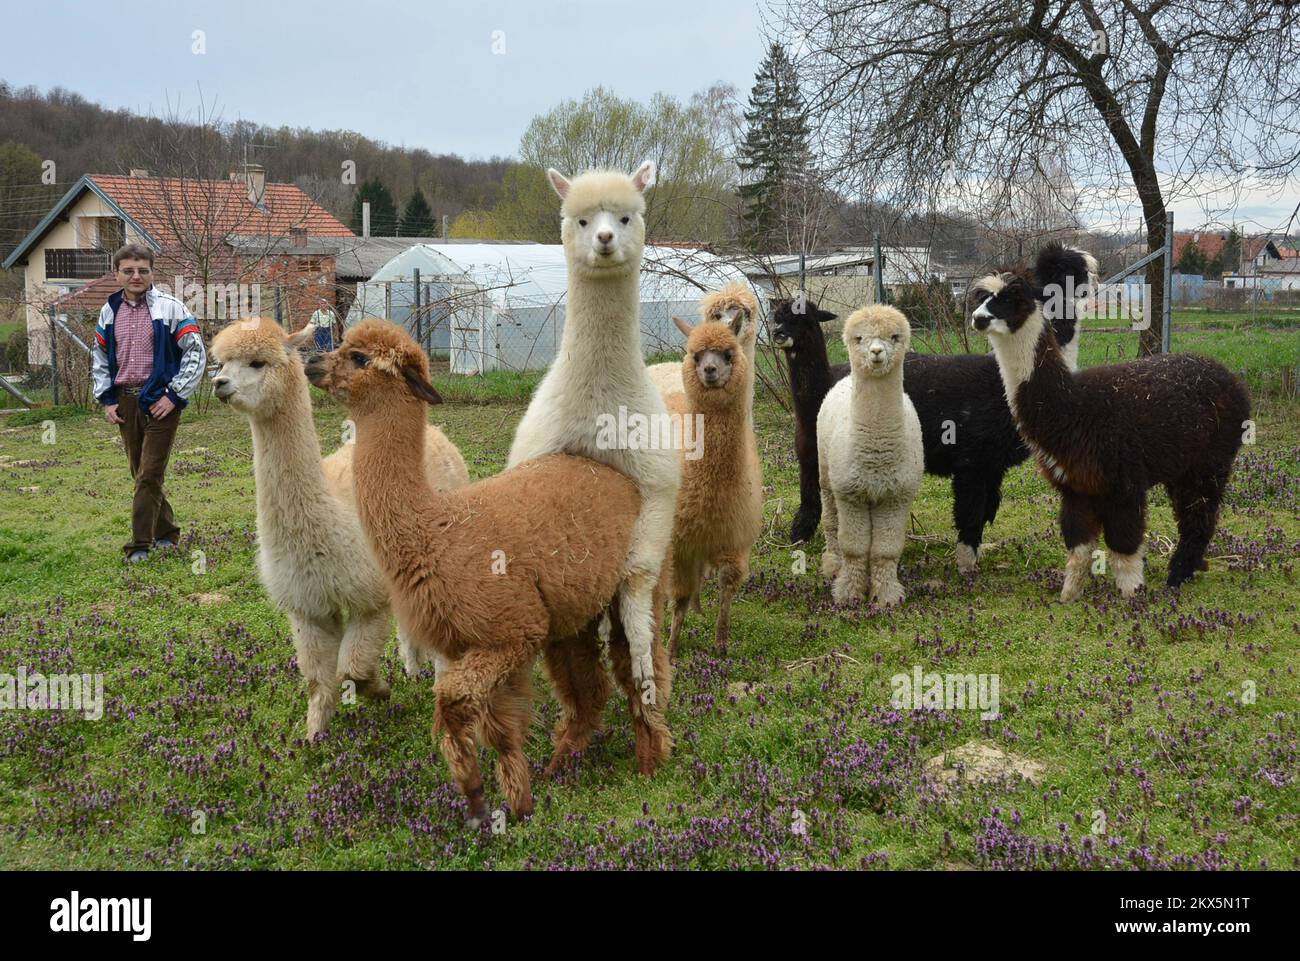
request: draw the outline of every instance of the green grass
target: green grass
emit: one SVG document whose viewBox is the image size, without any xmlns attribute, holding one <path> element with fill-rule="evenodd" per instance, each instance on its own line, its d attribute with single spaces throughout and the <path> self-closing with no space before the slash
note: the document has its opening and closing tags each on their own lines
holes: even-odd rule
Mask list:
<svg viewBox="0 0 1300 961">
<path fill-rule="evenodd" d="M 950 485 L 926 477 L 902 567 L 908 602 L 892 614 L 833 609 L 818 574 L 821 538 L 800 557 L 784 539 L 799 495 L 789 415 L 765 400 L 755 410 L 765 477 L 765 527 L 724 655 L 711 645 L 716 590 L 690 615 L 668 715 L 678 742 L 673 759 L 652 781 L 637 776 L 626 707 L 611 701 L 603 733 L 572 776 L 534 786 L 539 808 L 530 822 L 472 836 L 460 827 L 464 809 L 428 736 L 434 710 L 429 676 L 407 680 L 389 649 L 390 703 L 344 706 L 325 740 L 304 745 L 305 696 L 284 617 L 271 607 L 254 574 L 255 511 L 248 426 L 223 406 L 185 414 L 168 475 L 168 491 L 186 533 L 181 548 L 127 569 L 119 555 L 129 527 L 130 483 L 114 430 L 97 415 L 60 413 L 52 437 L 28 414 L 0 420 L 0 669 L 103 672 L 107 709 L 99 722 L 51 712 L 0 711 L 0 865 L 23 868 L 192 866 L 301 868 L 614 866 L 948 868 L 997 864 L 1083 867 L 1114 858 L 1123 863 L 1290 868 L 1300 864 L 1300 696 L 1296 561 L 1300 546 L 1300 406 L 1260 402 L 1256 446 L 1243 450 L 1209 569 L 1175 597 L 1161 589 L 1174 522 L 1162 491 L 1151 496 L 1150 597 L 1126 603 L 1100 578 L 1076 606 L 1056 604 L 1064 553 L 1055 526 L 1056 497 L 1027 463 L 1010 472 L 982 572 L 973 584 L 954 575 Z M 479 478 L 501 469 L 530 383 L 497 378 L 483 395 L 441 376 L 437 387 L 458 401 L 432 410 Z M 974 711 L 892 711 L 892 677 L 925 670 L 999 676 L 1002 717 L 986 723 Z M 1043 765 L 1037 784 L 1011 777 L 938 791 L 925 762 L 972 740 Z M 541 671 L 535 679 L 541 716 L 527 747 L 536 772 L 545 761 L 557 709 Z M 342 410 L 318 397 L 317 426 L 327 452 L 340 438 Z M 193 833 L 194 811 L 206 816 L 206 834 Z M 1091 833 L 1099 811 L 1107 832 Z"/>
</svg>

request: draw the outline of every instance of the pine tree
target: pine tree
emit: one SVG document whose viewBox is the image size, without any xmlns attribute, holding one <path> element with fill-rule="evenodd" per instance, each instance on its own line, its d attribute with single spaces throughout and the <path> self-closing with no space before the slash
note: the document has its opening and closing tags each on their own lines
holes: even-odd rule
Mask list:
<svg viewBox="0 0 1300 961">
<path fill-rule="evenodd" d="M 1189 275 L 1202 276 L 1206 266 L 1206 259 L 1195 240 L 1191 240 L 1185 245 L 1176 265 L 1176 269 L 1181 273 Z"/>
<path fill-rule="evenodd" d="M 783 195 L 803 182 L 809 167 L 808 132 L 806 112 L 795 69 L 781 44 L 773 43 L 756 76 L 745 117 L 749 126 L 738 164 L 743 181 L 738 191 L 742 205 L 741 218 L 742 242 L 754 252 L 763 252 L 772 244 L 779 220 Z"/>
<path fill-rule="evenodd" d="M 1222 269 L 1232 273 L 1238 273 L 1242 271 L 1242 253 L 1241 236 L 1234 227 L 1230 232 L 1225 242 L 1221 253 Z"/>
<path fill-rule="evenodd" d="M 402 215 L 400 226 L 399 235 L 405 237 L 430 237 L 435 236 L 435 224 L 432 211 L 421 190 L 417 188 L 408 201 Z"/>
<path fill-rule="evenodd" d="M 375 176 L 360 186 L 354 199 L 351 229 L 359 236 L 362 232 L 362 203 L 370 202 L 370 232 L 372 236 L 395 236 L 397 232 L 398 220 L 396 204 L 390 190 Z"/>
</svg>

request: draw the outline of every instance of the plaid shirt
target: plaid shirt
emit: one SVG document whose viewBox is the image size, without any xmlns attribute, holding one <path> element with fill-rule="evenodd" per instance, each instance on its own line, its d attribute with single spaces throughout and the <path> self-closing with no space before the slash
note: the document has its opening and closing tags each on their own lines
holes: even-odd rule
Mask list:
<svg viewBox="0 0 1300 961">
<path fill-rule="evenodd" d="M 139 387 L 147 381 L 152 371 L 153 359 L 153 327 L 147 297 L 142 297 L 137 305 L 124 298 L 117 316 L 117 346 L 118 368 L 115 385 L 131 387 Z"/>
</svg>

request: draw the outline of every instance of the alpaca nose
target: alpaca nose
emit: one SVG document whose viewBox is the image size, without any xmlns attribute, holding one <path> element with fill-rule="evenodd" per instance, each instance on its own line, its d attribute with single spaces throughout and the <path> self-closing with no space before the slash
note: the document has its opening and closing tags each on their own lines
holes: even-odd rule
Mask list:
<svg viewBox="0 0 1300 961">
<path fill-rule="evenodd" d="M 597 239 L 602 245 L 607 246 L 611 244 L 613 239 L 613 232 L 609 230 L 605 230 L 597 233 Z"/>
<path fill-rule="evenodd" d="M 213 379 L 215 397 L 221 400 L 226 400 L 233 392 L 233 388 L 230 387 L 229 378 L 223 375 Z"/>
</svg>

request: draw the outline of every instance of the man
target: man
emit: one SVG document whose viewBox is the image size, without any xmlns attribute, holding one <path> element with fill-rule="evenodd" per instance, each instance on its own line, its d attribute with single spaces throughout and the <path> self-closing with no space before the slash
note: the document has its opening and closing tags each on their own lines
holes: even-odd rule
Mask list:
<svg viewBox="0 0 1300 961">
<path fill-rule="evenodd" d="M 333 350 L 333 329 L 336 321 L 336 317 L 327 300 L 322 298 L 318 300 L 319 308 L 311 315 L 310 323 L 314 329 L 315 346 L 318 351 L 328 352 Z"/>
<path fill-rule="evenodd" d="M 153 288 L 153 252 L 143 245 L 128 243 L 114 254 L 113 266 L 122 289 L 110 296 L 100 313 L 92 358 L 94 393 L 109 423 L 118 425 L 135 484 L 132 512 L 132 539 L 123 548 L 130 563 L 146 560 L 152 547 L 174 547 L 181 533 L 163 491 L 164 474 L 183 408 L 201 380 L 206 363 L 206 352 L 197 322 L 180 301 Z"/>
</svg>

